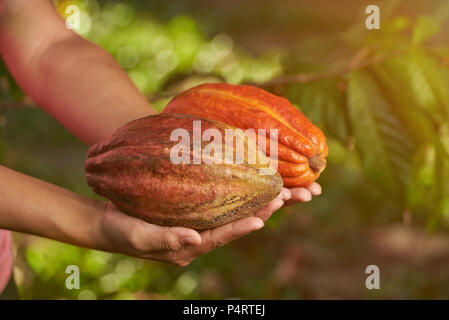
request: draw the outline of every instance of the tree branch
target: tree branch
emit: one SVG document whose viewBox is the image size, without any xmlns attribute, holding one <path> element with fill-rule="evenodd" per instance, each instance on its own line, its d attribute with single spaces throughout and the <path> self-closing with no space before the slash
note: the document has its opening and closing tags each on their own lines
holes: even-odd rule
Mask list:
<svg viewBox="0 0 449 320">
<path fill-rule="evenodd" d="M 365 47 L 355 54 L 346 64 L 334 67 L 322 72 L 314 73 L 303 73 L 292 75 L 288 75 L 280 76 L 263 83 L 253 83 L 254 86 L 265 87 L 275 85 L 282 85 L 296 83 L 304 83 L 331 78 L 348 73 L 352 71 L 372 66 L 404 53 L 404 50 L 397 50 L 381 56 L 366 58 L 370 53 L 369 47 Z"/>
</svg>

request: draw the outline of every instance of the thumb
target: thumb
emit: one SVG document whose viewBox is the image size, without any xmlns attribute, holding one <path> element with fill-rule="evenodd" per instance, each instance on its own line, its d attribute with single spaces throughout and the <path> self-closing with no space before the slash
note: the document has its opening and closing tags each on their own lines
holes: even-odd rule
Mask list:
<svg viewBox="0 0 449 320">
<path fill-rule="evenodd" d="M 152 225 L 152 241 L 156 250 L 161 250 L 176 251 L 181 249 L 187 246 L 193 245 L 197 245 L 201 243 L 201 238 L 200 234 L 196 231 L 192 229 L 181 227 L 164 227 Z"/>
</svg>

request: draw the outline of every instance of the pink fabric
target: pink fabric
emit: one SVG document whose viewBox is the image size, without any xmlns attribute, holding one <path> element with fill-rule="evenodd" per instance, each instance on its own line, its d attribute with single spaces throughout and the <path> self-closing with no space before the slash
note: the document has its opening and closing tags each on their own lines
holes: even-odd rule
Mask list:
<svg viewBox="0 0 449 320">
<path fill-rule="evenodd" d="M 0 230 L 0 294 L 4 290 L 11 276 L 12 270 L 13 258 L 11 248 L 11 242 L 10 233 L 5 230 Z"/>
</svg>

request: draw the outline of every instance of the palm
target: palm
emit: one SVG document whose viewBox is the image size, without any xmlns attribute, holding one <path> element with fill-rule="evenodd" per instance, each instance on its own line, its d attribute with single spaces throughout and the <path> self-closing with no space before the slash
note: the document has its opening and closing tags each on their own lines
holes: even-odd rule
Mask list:
<svg viewBox="0 0 449 320">
<path fill-rule="evenodd" d="M 315 183 L 306 188 L 283 189 L 279 196 L 274 199 L 251 216 L 211 229 L 200 231 L 182 227 L 165 227 L 147 223 L 140 219 L 128 216 L 119 211 L 113 204 L 109 203 L 103 219 L 103 228 L 106 238 L 115 243 L 113 250 L 143 258 L 168 262 L 183 266 L 187 265 L 196 257 L 214 250 L 253 231 L 257 230 L 263 227 L 265 221 L 277 210 L 285 204 L 289 204 L 311 200 L 312 195 L 318 195 L 322 192 L 319 184 Z"/>
</svg>

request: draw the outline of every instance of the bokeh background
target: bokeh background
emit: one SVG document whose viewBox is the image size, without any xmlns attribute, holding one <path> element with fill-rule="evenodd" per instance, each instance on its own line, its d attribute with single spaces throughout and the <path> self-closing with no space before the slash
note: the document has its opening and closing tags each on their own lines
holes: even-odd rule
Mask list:
<svg viewBox="0 0 449 320">
<path fill-rule="evenodd" d="M 74 1 L 54 1 L 62 17 L 68 5 L 75 4 L 82 9 L 80 34 L 108 50 L 158 110 L 162 109 L 174 94 L 199 83 L 224 81 L 239 84 L 253 84 L 288 98 L 327 134 L 330 151 L 327 168 L 320 179 L 324 192 L 311 202 L 284 208 L 275 214 L 264 229 L 199 258 L 186 268 L 80 248 L 24 234 L 14 234 L 15 269 L 13 273 L 23 299 L 228 299 L 287 299 L 366 298 L 423 299 L 449 298 L 449 0 L 384 1 L 320 0 L 313 1 L 227 0 L 113 1 Z M 85 182 L 83 167 L 87 149 L 53 119 L 35 106 L 16 85 L 2 64 L 0 68 L 0 160 L 3 165 L 91 197 L 97 197 Z M 68 290 L 65 286 L 65 267 L 71 264 L 79 265 L 81 272 L 81 290 Z M 367 290 L 365 268 L 372 264 L 380 266 L 381 290 Z M 367 30 L 365 9 L 368 4 L 379 5 L 381 30 Z"/>
</svg>

